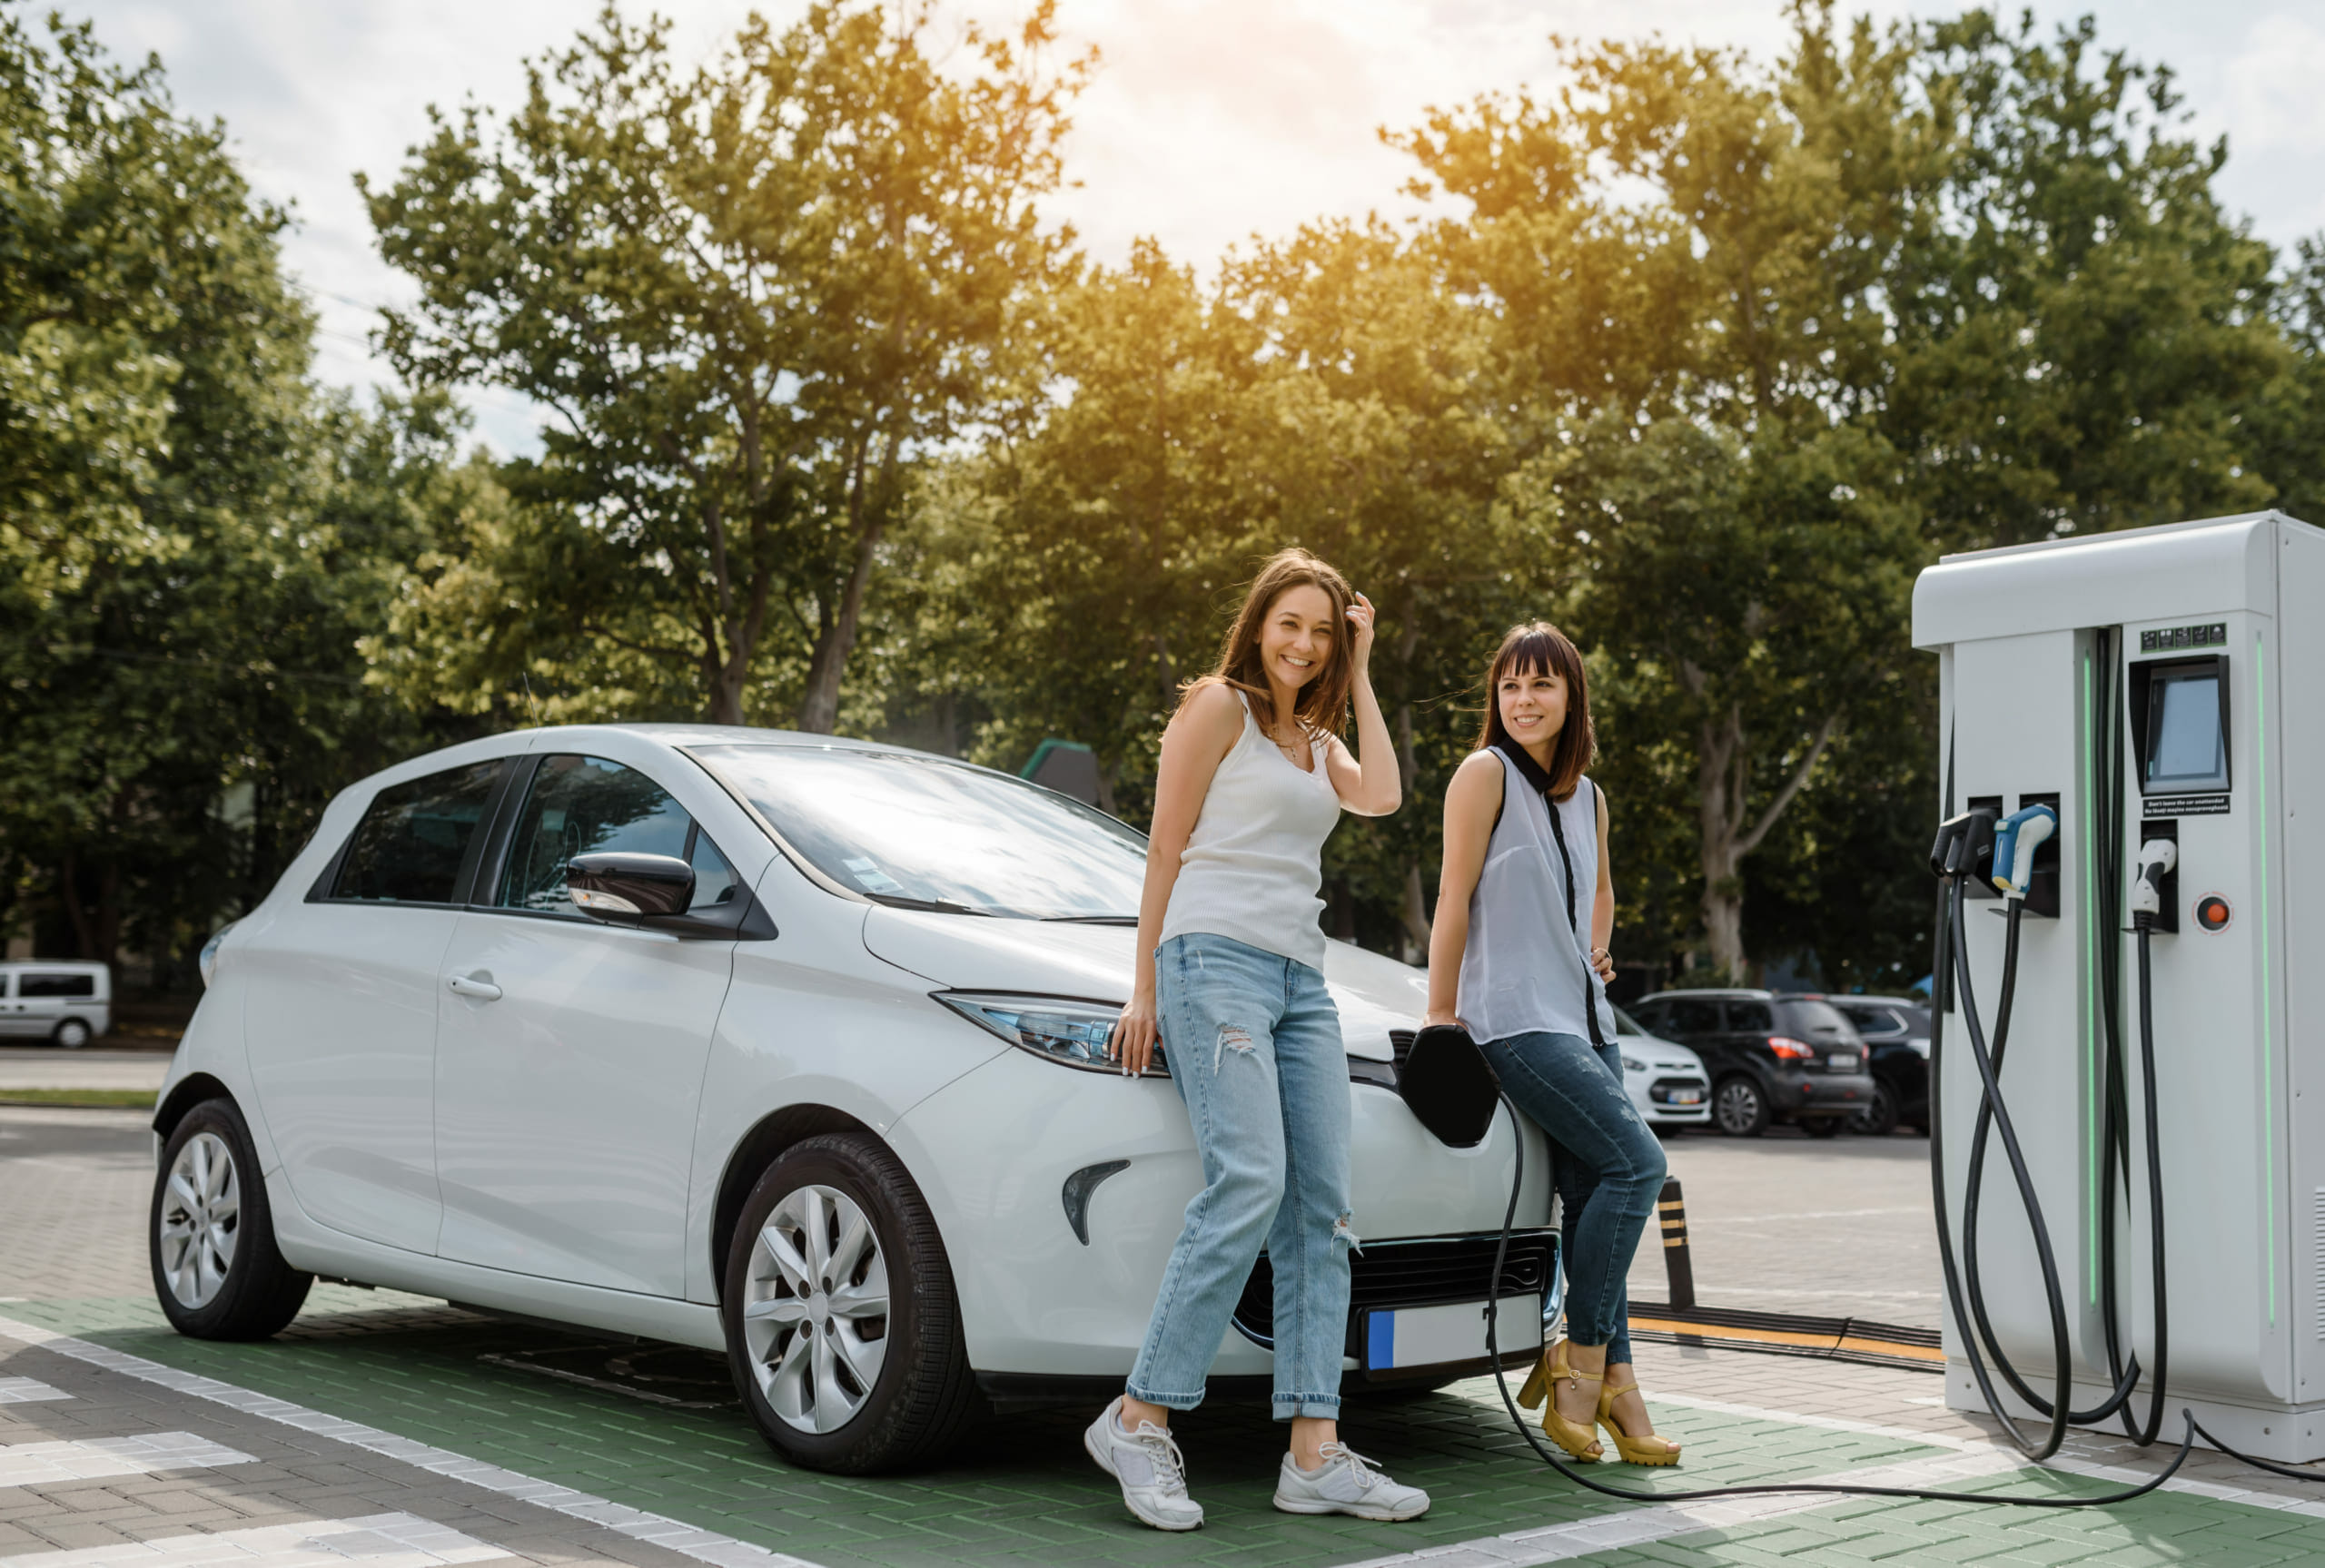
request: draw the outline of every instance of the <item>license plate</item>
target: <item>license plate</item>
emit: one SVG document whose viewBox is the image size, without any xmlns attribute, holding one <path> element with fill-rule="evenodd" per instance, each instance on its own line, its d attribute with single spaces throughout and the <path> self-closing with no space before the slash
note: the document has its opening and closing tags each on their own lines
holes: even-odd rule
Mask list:
<svg viewBox="0 0 2325 1568">
<path fill-rule="evenodd" d="M 1368 1310 L 1365 1315 L 1363 1364 L 1367 1370 L 1379 1371 L 1482 1360 L 1487 1356 L 1483 1301 L 1419 1307 Z M 1496 1340 L 1501 1353 L 1537 1352 L 1542 1342 L 1540 1295 L 1529 1293 L 1501 1298 L 1497 1314 Z"/>
<path fill-rule="evenodd" d="M 1692 1089 L 1672 1090 L 1667 1093 L 1667 1103 L 1674 1105 L 1693 1106 L 1702 1103 L 1702 1090 Z"/>
<path fill-rule="evenodd" d="M 1856 1069 L 1858 1062 L 1857 1052 L 1835 1052 L 1828 1060 L 1828 1070 L 1834 1071 L 1852 1071 Z"/>
</svg>

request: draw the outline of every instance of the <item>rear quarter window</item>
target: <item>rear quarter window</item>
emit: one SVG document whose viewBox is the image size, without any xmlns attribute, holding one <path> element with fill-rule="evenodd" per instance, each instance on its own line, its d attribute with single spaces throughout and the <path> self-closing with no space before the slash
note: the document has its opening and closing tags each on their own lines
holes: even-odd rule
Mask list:
<svg viewBox="0 0 2325 1568">
<path fill-rule="evenodd" d="M 428 775 L 381 790 L 351 840 L 329 896 L 334 900 L 444 904 L 453 902 L 461 870 L 491 798 L 500 762 L 491 761 Z"/>
<path fill-rule="evenodd" d="M 1779 1003 L 1785 1031 L 1805 1040 L 1838 1040 L 1854 1043 L 1860 1039 L 1855 1028 L 1839 1009 L 1825 1001 L 1796 1000 Z"/>
</svg>

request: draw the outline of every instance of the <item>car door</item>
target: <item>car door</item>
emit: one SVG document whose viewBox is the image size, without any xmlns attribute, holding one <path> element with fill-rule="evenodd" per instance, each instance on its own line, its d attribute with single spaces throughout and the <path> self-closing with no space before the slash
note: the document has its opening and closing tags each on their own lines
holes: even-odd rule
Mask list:
<svg viewBox="0 0 2325 1568">
<path fill-rule="evenodd" d="M 1722 1024 L 1717 999 L 1682 997 L 1667 998 L 1657 1035 L 1687 1045 L 1701 1058 L 1715 1080 L 1734 1065 L 1734 1056 L 1721 1038 Z"/>
<path fill-rule="evenodd" d="M 707 909 L 738 894 L 727 861 L 662 785 L 639 768 L 602 757 L 551 753 L 524 778 L 505 850 L 458 923 L 440 966 L 435 1114 L 436 1169 L 443 1198 L 442 1257 L 519 1273 L 660 1296 L 681 1296 L 692 1137 L 711 1037 L 731 976 L 734 942 L 608 925 L 582 915 L 565 894 L 565 866 L 576 853 L 625 850 L 686 857 L 696 868 L 695 908 Z"/>
<path fill-rule="evenodd" d="M 434 1164 L 433 1102 L 439 973 L 507 766 L 496 758 L 435 773 L 380 788 L 352 834 L 306 898 L 254 918 L 237 943 L 237 962 L 248 973 L 245 1038 L 258 1099 L 298 1206 L 313 1220 L 345 1234 L 422 1254 L 434 1251 L 441 1215 Z"/>
</svg>

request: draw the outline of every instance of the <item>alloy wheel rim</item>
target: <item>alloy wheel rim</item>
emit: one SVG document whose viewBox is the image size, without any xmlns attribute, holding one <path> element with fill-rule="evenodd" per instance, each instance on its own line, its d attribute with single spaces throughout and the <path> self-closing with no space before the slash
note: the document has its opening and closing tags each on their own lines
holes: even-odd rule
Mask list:
<svg viewBox="0 0 2325 1568">
<path fill-rule="evenodd" d="M 778 1418 L 803 1433 L 829 1434 L 854 1419 L 869 1399 L 885 1361 L 890 1299 L 887 1263 L 867 1215 L 848 1195 L 828 1186 L 808 1185 L 784 1195 L 753 1240 L 742 1312 L 745 1340 L 759 1390 Z"/>
<path fill-rule="evenodd" d="M 182 1147 L 168 1173 L 157 1223 L 162 1268 L 173 1296 L 183 1307 L 198 1309 L 210 1304 L 227 1282 L 233 1263 L 239 1234 L 240 1215 L 238 1171 L 229 1145 L 213 1132 L 199 1132 Z"/>
<path fill-rule="evenodd" d="M 1755 1118 L 1757 1110 L 1757 1096 L 1748 1084 L 1730 1083 L 1720 1091 L 1719 1112 L 1723 1125 L 1731 1128 L 1738 1128 L 1748 1125 Z"/>
</svg>

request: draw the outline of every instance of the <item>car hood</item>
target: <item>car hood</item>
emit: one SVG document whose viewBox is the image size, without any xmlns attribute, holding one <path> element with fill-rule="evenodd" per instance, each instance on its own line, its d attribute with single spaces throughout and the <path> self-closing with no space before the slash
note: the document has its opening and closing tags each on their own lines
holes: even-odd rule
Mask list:
<svg viewBox="0 0 2325 1568">
<path fill-rule="evenodd" d="M 1618 1042 L 1626 1052 L 1655 1070 L 1690 1071 L 1700 1074 L 1705 1071 L 1701 1059 L 1687 1047 L 1650 1036 L 1633 1035 L 1622 1037 Z"/>
<path fill-rule="evenodd" d="M 942 986 L 969 990 L 1016 991 L 1116 1002 L 1127 1000 L 1132 986 L 1136 933 L 1131 927 L 950 914 L 875 906 L 863 927 L 866 947 L 876 957 Z M 1415 1030 L 1427 1004 L 1427 985 L 1424 971 L 1343 942 L 1329 942 L 1323 971 L 1340 1016 L 1344 1046 L 1350 1055 L 1378 1061 L 1392 1060 L 1391 1029 Z"/>
</svg>

